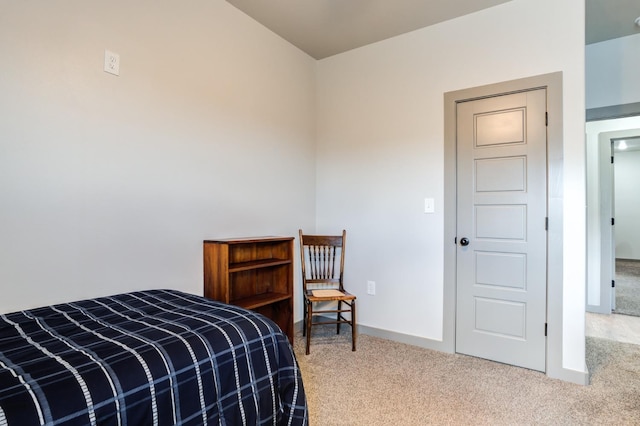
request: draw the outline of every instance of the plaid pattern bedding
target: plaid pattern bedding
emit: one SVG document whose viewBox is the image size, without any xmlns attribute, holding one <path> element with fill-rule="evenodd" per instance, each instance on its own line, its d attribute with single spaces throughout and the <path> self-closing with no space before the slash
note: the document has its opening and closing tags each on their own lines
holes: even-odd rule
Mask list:
<svg viewBox="0 0 640 426">
<path fill-rule="evenodd" d="M 57 305 L 0 315 L 0 426 L 48 424 L 183 425 L 217 424 L 222 425 L 308 425 L 306 399 L 298 366 L 287 338 L 273 322 L 256 313 L 174 290 L 150 290 Z"/>
</svg>

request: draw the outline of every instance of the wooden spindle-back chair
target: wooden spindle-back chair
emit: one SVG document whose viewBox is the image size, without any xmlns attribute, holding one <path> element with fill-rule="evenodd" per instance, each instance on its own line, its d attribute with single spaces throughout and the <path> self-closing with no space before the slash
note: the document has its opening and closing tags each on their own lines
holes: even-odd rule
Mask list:
<svg viewBox="0 0 640 426">
<path fill-rule="evenodd" d="M 336 324 L 339 335 L 341 324 L 346 323 L 350 325 L 352 330 L 352 351 L 356 351 L 356 296 L 345 291 L 343 282 L 346 232 L 344 229 L 341 235 L 334 236 L 314 235 L 306 235 L 299 229 L 300 252 L 305 312 L 303 323 L 303 334 L 306 338 L 306 354 L 310 353 L 311 330 L 313 326 L 327 324 Z M 325 314 L 335 314 L 335 320 L 328 320 Z M 314 320 L 314 316 L 322 319 Z"/>
</svg>

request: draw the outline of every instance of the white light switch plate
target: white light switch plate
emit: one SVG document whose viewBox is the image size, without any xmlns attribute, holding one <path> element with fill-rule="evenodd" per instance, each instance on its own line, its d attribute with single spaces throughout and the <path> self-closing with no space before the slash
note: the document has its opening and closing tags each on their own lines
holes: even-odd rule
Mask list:
<svg viewBox="0 0 640 426">
<path fill-rule="evenodd" d="M 435 211 L 435 206 L 434 199 L 432 198 L 425 198 L 424 201 L 424 212 L 427 213 L 434 213 Z"/>
</svg>

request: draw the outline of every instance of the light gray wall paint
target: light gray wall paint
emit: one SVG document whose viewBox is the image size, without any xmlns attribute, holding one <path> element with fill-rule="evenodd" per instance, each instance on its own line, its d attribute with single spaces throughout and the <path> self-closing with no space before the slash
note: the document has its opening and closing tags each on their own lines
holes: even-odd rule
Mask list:
<svg viewBox="0 0 640 426">
<path fill-rule="evenodd" d="M 165 0 L 90 2 L 72 0 L 63 2 L 3 2 L 0 17 L 0 207 L 0 312 L 63 301 L 140 289 L 167 287 L 202 294 L 202 240 L 208 238 L 269 235 L 295 235 L 298 227 L 313 228 L 315 211 L 315 61 L 224 1 L 194 0 L 187 5 Z M 120 53 L 120 77 L 103 72 L 104 49 Z"/>
<path fill-rule="evenodd" d="M 637 222 L 640 217 L 640 151 L 621 151 L 615 153 L 615 165 L 614 169 L 615 179 L 615 248 L 616 258 L 640 260 L 640 227 Z"/>
<path fill-rule="evenodd" d="M 453 213 L 444 206 L 444 122 L 443 96 L 445 92 L 559 71 L 563 72 L 563 180 L 549 182 L 559 199 L 565 241 L 561 272 L 564 287 L 559 290 L 565 297 L 558 312 L 564 318 L 561 324 L 562 368 L 576 371 L 580 381 L 584 372 L 585 250 L 584 55 L 584 2 L 576 0 L 563 2 L 523 0 L 512 2 L 319 61 L 318 66 L 318 149 L 317 224 L 322 233 L 346 228 L 349 234 L 346 275 L 348 288 L 359 296 L 359 318 L 362 325 L 370 328 L 400 333 L 441 346 L 452 325 L 447 322 L 450 306 L 444 301 L 444 223 Z M 424 198 L 435 198 L 435 214 L 423 213 Z M 366 294 L 366 280 L 376 281 L 376 296 Z"/>
<path fill-rule="evenodd" d="M 640 34 L 628 36 L 592 44 L 586 46 L 586 108 L 590 109 L 614 105 L 631 104 L 640 102 L 640 80 L 637 76 L 640 68 Z"/>
</svg>

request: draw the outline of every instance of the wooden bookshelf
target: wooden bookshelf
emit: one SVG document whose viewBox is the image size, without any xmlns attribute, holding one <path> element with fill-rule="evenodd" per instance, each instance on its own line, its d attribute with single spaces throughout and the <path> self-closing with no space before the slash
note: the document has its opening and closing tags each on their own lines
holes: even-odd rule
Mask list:
<svg viewBox="0 0 640 426">
<path fill-rule="evenodd" d="M 204 297 L 254 310 L 273 320 L 288 337 L 291 344 L 293 343 L 293 237 L 258 237 L 218 240 L 205 240 L 203 249 L 204 259 Z"/>
</svg>

